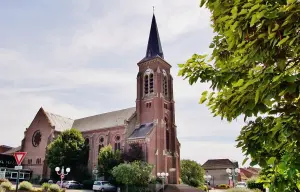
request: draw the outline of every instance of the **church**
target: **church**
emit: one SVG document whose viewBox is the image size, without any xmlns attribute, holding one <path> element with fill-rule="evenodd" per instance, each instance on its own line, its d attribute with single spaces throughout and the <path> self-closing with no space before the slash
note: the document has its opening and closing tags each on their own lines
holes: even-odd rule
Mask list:
<svg viewBox="0 0 300 192">
<path fill-rule="evenodd" d="M 135 107 L 123 109 L 78 119 L 73 119 L 52 113 L 41 107 L 37 113 L 29 127 L 25 129 L 20 151 L 25 151 L 27 154 L 22 164 L 24 168 L 32 171 L 34 175 L 46 178 L 50 178 L 50 172 L 45 157 L 47 146 L 63 131 L 72 128 L 79 130 L 83 135 L 90 147 L 88 167 L 90 171 L 97 165 L 97 161 L 99 150 L 103 147 L 110 144 L 114 150 L 118 150 L 127 151 L 130 143 L 139 143 L 143 150 L 145 159 L 149 163 L 154 165 L 153 171 L 153 175 L 157 175 L 158 172 L 169 172 L 168 183 L 178 184 L 180 175 L 180 144 L 177 137 L 177 128 L 175 122 L 175 105 L 173 93 L 173 79 L 170 73 L 171 65 L 165 60 L 158 31 L 155 15 L 153 14 L 146 54 L 142 60 L 137 63 L 137 71 L 136 86 L 137 90 Z"/>
</svg>

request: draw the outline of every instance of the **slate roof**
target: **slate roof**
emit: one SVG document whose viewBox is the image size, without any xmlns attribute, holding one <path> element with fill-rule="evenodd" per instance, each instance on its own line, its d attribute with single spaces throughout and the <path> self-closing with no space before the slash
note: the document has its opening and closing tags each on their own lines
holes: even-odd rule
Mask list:
<svg viewBox="0 0 300 192">
<path fill-rule="evenodd" d="M 77 129 L 83 132 L 84 131 L 88 131 L 98 129 L 120 126 L 125 124 L 125 120 L 127 120 L 135 113 L 136 109 L 135 107 L 131 107 L 133 108 L 129 108 L 111 112 L 101 114 L 84 118 L 75 120 L 73 125 L 72 127 Z"/>
<path fill-rule="evenodd" d="M 55 130 L 59 131 L 63 131 L 71 128 L 74 122 L 74 120 L 66 117 L 61 116 L 56 114 L 50 113 L 45 111 L 46 115 L 48 118 L 52 126 L 55 126 Z"/>
<path fill-rule="evenodd" d="M 226 159 L 210 159 L 208 160 L 201 166 L 205 169 L 223 169 L 236 167 L 236 163 L 231 161 L 232 160 Z"/>
<path fill-rule="evenodd" d="M 129 108 L 110 112 L 96 115 L 79 119 L 75 119 L 75 120 L 45 111 L 45 113 L 49 121 L 52 126 L 55 126 L 55 130 L 60 132 L 71 128 L 75 128 L 82 132 L 100 129 L 113 127 L 120 126 L 124 125 L 126 120 L 130 119 L 133 115 L 137 109 L 134 107 L 131 108 Z"/>
<path fill-rule="evenodd" d="M 140 127 L 134 130 L 132 134 L 128 137 L 128 139 L 139 138 L 144 138 L 150 133 L 154 126 L 154 125 L 153 121 L 152 123 L 149 123 L 140 125 Z"/>
<path fill-rule="evenodd" d="M 153 14 L 150 31 L 147 48 L 146 52 L 146 56 L 140 62 L 147 60 L 151 58 L 155 58 L 157 56 L 162 57 L 160 58 L 164 59 L 164 56 L 162 48 L 160 39 L 157 25 L 155 15 Z"/>
</svg>

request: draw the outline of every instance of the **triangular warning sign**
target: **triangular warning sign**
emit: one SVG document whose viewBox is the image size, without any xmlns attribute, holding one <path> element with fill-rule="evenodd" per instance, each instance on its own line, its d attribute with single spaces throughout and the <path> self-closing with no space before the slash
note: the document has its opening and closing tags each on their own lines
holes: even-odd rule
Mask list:
<svg viewBox="0 0 300 192">
<path fill-rule="evenodd" d="M 18 165 L 21 165 L 22 161 L 23 161 L 25 156 L 27 153 L 28 152 L 15 152 L 14 155 L 16 161 Z"/>
</svg>

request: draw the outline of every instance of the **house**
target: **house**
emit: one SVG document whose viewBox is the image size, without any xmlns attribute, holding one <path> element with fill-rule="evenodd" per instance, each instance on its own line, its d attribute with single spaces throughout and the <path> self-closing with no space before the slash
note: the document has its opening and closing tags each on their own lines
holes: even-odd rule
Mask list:
<svg viewBox="0 0 300 192">
<path fill-rule="evenodd" d="M 46 151 L 47 146 L 63 131 L 72 128 L 79 130 L 83 135 L 90 148 L 88 166 L 90 173 L 97 163 L 98 152 L 101 148 L 107 145 L 111 145 L 114 150 L 118 150 L 127 151 L 130 143 L 137 143 L 142 147 L 146 161 L 154 166 L 152 174 L 156 176 L 158 172 L 169 172 L 168 182 L 174 184 L 179 183 L 180 169 L 180 144 L 177 137 L 177 128 L 175 122 L 175 104 L 173 92 L 173 79 L 170 70 L 172 66 L 165 60 L 157 27 L 155 15 L 153 14 L 146 54 L 137 64 L 137 73 L 132 76 L 137 79 L 135 86 L 137 87 L 136 106 L 78 119 L 62 116 L 48 111 L 42 107 L 38 111 L 31 123 L 24 133 L 24 139 L 22 140 L 21 151 L 28 152 L 22 164 L 24 168 L 32 171 L 34 175 L 44 178 L 50 178 L 50 170 L 45 159 Z M 98 101 L 101 102 L 109 102 L 107 101 Z"/>
<path fill-rule="evenodd" d="M 222 184 L 229 184 L 229 176 L 226 170 L 228 168 L 235 170 L 234 169 L 239 167 L 238 162 L 229 160 L 230 159 L 208 159 L 202 166 L 202 167 L 205 171 L 205 174 L 211 176 L 210 185 L 213 186 L 219 185 Z"/>
</svg>

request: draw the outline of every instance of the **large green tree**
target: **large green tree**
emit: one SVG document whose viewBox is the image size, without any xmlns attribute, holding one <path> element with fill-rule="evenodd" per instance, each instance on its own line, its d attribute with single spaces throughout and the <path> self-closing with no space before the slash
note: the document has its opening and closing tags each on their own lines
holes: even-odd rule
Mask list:
<svg viewBox="0 0 300 192">
<path fill-rule="evenodd" d="M 84 139 L 81 133 L 76 129 L 72 128 L 61 133 L 53 142 L 48 145 L 46 157 L 48 165 L 51 169 L 52 177 L 58 179 L 55 171 L 55 167 L 62 167 L 62 166 L 71 168 L 71 172 L 69 173 L 68 178 L 76 179 L 77 180 L 81 180 L 88 178 L 87 167 L 89 149 L 88 145 L 85 144 Z"/>
<path fill-rule="evenodd" d="M 118 166 L 121 162 L 122 164 L 121 154 L 119 150 L 115 151 L 114 152 L 111 145 L 108 145 L 102 148 L 101 149 L 98 156 L 98 166 L 99 174 L 102 176 L 104 176 L 105 180 L 111 180 L 112 178 L 112 169 L 116 166 Z"/>
<path fill-rule="evenodd" d="M 204 184 L 204 169 L 201 167 L 202 166 L 195 161 L 186 159 L 182 159 L 180 163 L 181 169 L 181 178 L 182 182 L 188 185 L 195 186 L 193 187 L 198 187 Z"/>
<path fill-rule="evenodd" d="M 251 158 L 251 165 L 259 165 L 264 168 L 260 179 L 270 186 L 271 191 L 300 191 L 300 179 L 299 175 L 300 165 L 300 102 L 299 98 L 300 82 L 299 66 L 300 58 L 300 0 L 232 0 L 228 1 L 216 0 L 201 0 L 201 6 L 205 6 L 210 10 L 212 25 L 215 35 L 210 46 L 213 50 L 211 56 L 194 54 L 185 64 L 180 64 L 179 75 L 188 78 L 190 85 L 198 81 L 210 83 L 212 88 L 203 92 L 199 103 L 206 102 L 214 116 L 220 116 L 231 121 L 242 115 L 245 121 L 250 120 L 242 129 L 240 135 L 237 140 L 245 155 Z"/>
</svg>

